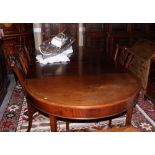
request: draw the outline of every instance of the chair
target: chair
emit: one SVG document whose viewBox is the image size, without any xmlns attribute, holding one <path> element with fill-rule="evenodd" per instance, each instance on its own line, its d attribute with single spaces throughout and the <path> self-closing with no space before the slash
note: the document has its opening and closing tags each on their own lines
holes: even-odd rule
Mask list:
<svg viewBox="0 0 155 155">
<path fill-rule="evenodd" d="M 17 78 L 18 78 L 19 82 L 26 93 L 25 88 L 25 82 L 24 84 L 25 79 L 21 69 L 20 70 L 20 65 L 16 57 L 14 56 L 10 56 L 11 67 L 13 71 Z M 29 99 L 27 100 L 28 102 L 27 106 L 28 104 L 28 109 L 29 121 L 28 130 L 26 131 L 30 131 L 32 125 L 32 121 L 34 112 L 38 111 L 34 109 L 36 108 L 33 108 L 33 105 L 32 107 L 30 103 L 31 101 Z M 21 60 L 20 58 L 19 60 Z M 23 69 L 24 71 L 24 68 Z"/>
<path fill-rule="evenodd" d="M 134 56 L 131 52 L 128 52 L 128 50 L 125 46 L 121 46 L 117 44 L 116 47 L 115 51 L 114 56 L 113 58 L 116 65 L 120 64 L 125 68 L 123 69 L 128 69 L 129 65 L 132 63 Z M 112 119 L 110 119 L 109 122 L 109 127 L 111 128 Z M 128 127 L 127 128 L 126 127 L 125 130 L 128 130 Z M 115 129 L 112 129 L 113 132 Z M 125 129 L 123 128 L 122 130 L 124 130 Z M 130 130 L 131 128 L 131 127 L 129 128 Z M 109 128 L 108 130 L 110 130 Z M 121 130 L 120 128 L 119 130 Z"/>
<path fill-rule="evenodd" d="M 25 82 L 24 84 L 26 74 L 25 73 L 22 69 L 23 69 L 21 65 L 18 61 L 18 58 L 14 57 L 16 56 L 10 55 L 10 66 L 12 69 L 22 87 L 26 94 L 25 84 Z M 28 109 L 29 123 L 27 131 L 29 132 L 31 128 L 32 125 L 33 115 L 35 112 L 40 111 L 34 107 L 33 106 L 32 101 L 28 98 L 30 97 L 26 96 Z M 70 123 L 66 122 L 66 130 L 70 129 L 69 128 L 69 124 Z"/>
</svg>

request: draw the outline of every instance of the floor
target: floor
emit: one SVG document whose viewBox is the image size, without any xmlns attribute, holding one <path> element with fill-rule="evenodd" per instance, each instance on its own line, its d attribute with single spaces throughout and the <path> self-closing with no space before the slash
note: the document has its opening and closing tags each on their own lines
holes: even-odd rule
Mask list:
<svg viewBox="0 0 155 155">
<path fill-rule="evenodd" d="M 13 75 L 11 73 L 9 76 L 10 83 L 7 90 L 7 93 L 4 99 L 0 108 L 0 121 L 2 119 L 4 112 L 9 102 L 11 95 L 16 83 Z"/>
</svg>

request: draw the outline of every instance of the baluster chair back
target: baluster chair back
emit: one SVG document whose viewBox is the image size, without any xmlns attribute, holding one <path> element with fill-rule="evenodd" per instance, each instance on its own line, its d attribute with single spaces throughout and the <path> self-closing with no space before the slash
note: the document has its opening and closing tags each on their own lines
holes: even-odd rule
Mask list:
<svg viewBox="0 0 155 155">
<path fill-rule="evenodd" d="M 12 55 L 10 57 L 10 65 L 15 75 L 19 81 L 21 85 L 23 88 L 24 90 L 25 88 L 25 83 L 24 85 L 25 76 L 21 66 L 18 62 L 16 57 Z"/>
<path fill-rule="evenodd" d="M 17 45 L 16 48 L 16 53 L 19 55 L 17 56 L 20 63 L 22 67 L 24 72 L 26 73 L 24 74 L 27 74 L 29 66 L 30 58 L 28 54 L 28 50 L 26 53 L 25 48 L 26 50 L 25 46 L 19 45 Z"/>
<path fill-rule="evenodd" d="M 120 64 L 126 69 L 128 69 L 129 65 L 132 63 L 133 57 L 132 53 L 128 52 L 127 48 L 123 46 L 121 46 L 117 44 L 116 47 L 113 59 L 114 59 L 115 63 L 116 64 Z"/>
</svg>

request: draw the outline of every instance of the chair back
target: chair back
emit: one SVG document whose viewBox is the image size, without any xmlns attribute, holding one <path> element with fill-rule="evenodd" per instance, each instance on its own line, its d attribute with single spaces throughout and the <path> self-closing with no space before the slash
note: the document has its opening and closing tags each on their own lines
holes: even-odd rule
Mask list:
<svg viewBox="0 0 155 155">
<path fill-rule="evenodd" d="M 120 64 L 126 69 L 128 69 L 129 65 L 131 64 L 133 59 L 133 55 L 129 52 L 128 52 L 127 48 L 122 46 L 116 45 L 116 50 L 115 51 L 114 58 L 113 58 L 116 64 Z"/>
<path fill-rule="evenodd" d="M 28 49 L 26 46 L 24 46 L 24 50 L 28 60 L 29 63 L 31 60 Z"/>
<path fill-rule="evenodd" d="M 24 90 L 25 88 L 25 83 L 24 85 L 25 78 L 24 74 L 20 65 L 18 61 L 15 56 L 10 56 L 10 66 L 12 69 L 12 70 L 19 81 L 20 83 L 23 88 Z"/>
<path fill-rule="evenodd" d="M 17 45 L 16 48 L 17 57 L 22 67 L 25 74 L 27 74 L 28 70 L 28 65 L 30 61 L 30 58 L 28 54 L 28 50 L 26 53 L 26 47 L 22 45 Z"/>
<path fill-rule="evenodd" d="M 27 45 L 22 44 L 20 45 L 16 45 L 15 47 L 18 52 L 19 53 L 23 53 L 25 56 L 25 60 L 26 58 L 27 62 L 30 62 L 31 61 L 30 54 L 28 53 L 30 53 L 27 47 L 25 46 Z"/>
<path fill-rule="evenodd" d="M 127 52 L 127 57 L 125 63 L 125 65 L 124 65 L 126 69 L 128 69 L 130 64 L 133 62 L 134 55 L 131 53 Z"/>
<path fill-rule="evenodd" d="M 28 69 L 28 63 L 25 58 L 22 52 L 17 55 L 19 56 L 17 56 L 20 63 L 22 67 L 25 74 L 27 75 Z"/>
</svg>

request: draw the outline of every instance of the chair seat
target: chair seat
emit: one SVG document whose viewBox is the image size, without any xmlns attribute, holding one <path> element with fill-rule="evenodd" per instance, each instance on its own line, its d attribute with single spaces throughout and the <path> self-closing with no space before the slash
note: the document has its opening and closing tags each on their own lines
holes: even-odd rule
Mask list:
<svg viewBox="0 0 155 155">
<path fill-rule="evenodd" d="M 118 128 L 112 128 L 100 130 L 95 131 L 98 132 L 141 132 L 141 130 L 130 125 L 131 126 L 126 126 Z"/>
</svg>

